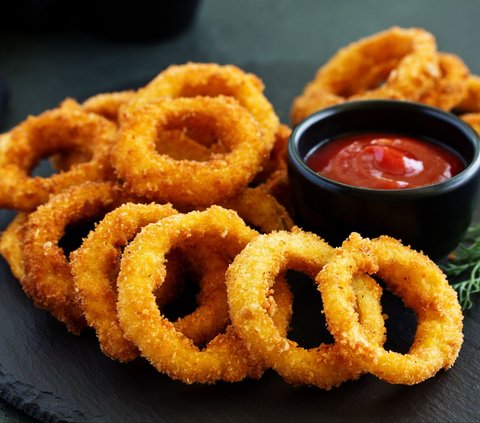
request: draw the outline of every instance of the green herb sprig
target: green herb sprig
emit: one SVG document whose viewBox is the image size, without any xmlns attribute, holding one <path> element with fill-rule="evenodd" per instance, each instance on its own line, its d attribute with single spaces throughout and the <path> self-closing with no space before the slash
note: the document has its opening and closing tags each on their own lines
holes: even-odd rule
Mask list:
<svg viewBox="0 0 480 423">
<path fill-rule="evenodd" d="M 463 310 L 467 310 L 472 308 L 474 295 L 480 293 L 480 224 L 476 224 L 471 226 L 467 232 L 465 239 L 462 243 L 453 253 L 449 255 L 447 264 L 440 266 L 448 277 L 452 277 L 455 282 L 451 284 L 458 294 L 460 304 Z"/>
</svg>

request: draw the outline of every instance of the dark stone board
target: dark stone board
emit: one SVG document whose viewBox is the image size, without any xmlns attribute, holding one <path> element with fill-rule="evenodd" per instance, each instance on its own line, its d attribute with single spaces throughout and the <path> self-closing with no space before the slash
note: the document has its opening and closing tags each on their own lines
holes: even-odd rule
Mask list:
<svg viewBox="0 0 480 423">
<path fill-rule="evenodd" d="M 465 341 L 455 367 L 415 386 L 397 386 L 384 383 L 369 374 L 330 391 L 288 385 L 273 371 L 267 371 L 259 381 L 250 380 L 235 384 L 219 383 L 213 386 L 195 385 L 188 386 L 160 374 L 142 358 L 128 364 L 115 363 L 100 352 L 94 333 L 89 331 L 78 337 L 71 335 L 45 311 L 35 308 L 11 275 L 6 263 L 0 258 L 0 398 L 41 421 L 114 422 L 195 422 L 319 421 L 328 422 L 477 422 L 480 415 L 479 351 L 480 305 L 465 313 Z M 193 29 L 171 40 L 146 44 L 117 43 L 76 32 L 33 34 L 7 32 L 0 37 L 0 70 L 8 82 L 11 94 L 10 105 L 1 130 L 10 128 L 30 114 L 37 114 L 69 96 L 84 98 L 95 93 L 142 83 L 170 64 L 191 61 L 231 63 L 259 75 L 265 82 L 267 95 L 283 121 L 287 122 L 291 102 L 313 76 L 317 67 L 348 42 L 395 25 L 424 27 L 436 34 L 440 49 L 457 52 L 475 73 L 480 74 L 480 57 L 478 53 L 480 4 L 475 0 L 457 2 L 438 0 L 387 2 L 383 0 L 345 1 L 295 0 L 233 1 L 203 0 Z M 299 275 L 290 277 L 296 300 L 292 335 L 301 345 L 310 346 L 328 338 L 319 312 L 319 299 Z M 415 327 L 413 316 L 404 310 L 397 300 L 386 294 L 384 306 L 389 316 L 389 345 L 398 351 L 407 349 Z M 5 228 L 14 213 L 1 210 L 0 231 Z M 1 407 L 7 421 L 27 421 L 28 417 L 17 417 Z"/>
</svg>

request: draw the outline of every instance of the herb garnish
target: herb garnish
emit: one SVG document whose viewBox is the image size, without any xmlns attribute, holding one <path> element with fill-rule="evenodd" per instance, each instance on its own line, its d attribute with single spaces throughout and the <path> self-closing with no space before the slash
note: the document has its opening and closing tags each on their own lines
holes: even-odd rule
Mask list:
<svg viewBox="0 0 480 423">
<path fill-rule="evenodd" d="M 480 293 L 480 224 L 475 224 L 470 227 L 463 242 L 459 245 L 455 251 L 448 256 L 448 263 L 441 266 L 446 275 L 454 279 L 452 286 L 458 293 L 460 304 L 463 310 L 469 310 L 473 305 L 473 298 L 474 294 Z"/>
</svg>

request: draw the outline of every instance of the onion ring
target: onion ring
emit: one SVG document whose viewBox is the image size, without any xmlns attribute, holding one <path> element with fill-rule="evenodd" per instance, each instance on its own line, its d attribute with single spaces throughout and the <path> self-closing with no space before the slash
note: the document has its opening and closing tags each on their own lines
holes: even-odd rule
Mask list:
<svg viewBox="0 0 480 423">
<path fill-rule="evenodd" d="M 161 372 L 165 372 L 171 377 L 189 383 L 199 382 L 212 383 L 222 379 L 229 382 L 241 380 L 247 376 L 258 377 L 264 364 L 259 362 L 252 366 L 252 360 L 233 327 L 228 326 L 224 333 L 217 336 L 200 351 L 186 336 L 175 330 L 172 324 L 162 316 L 156 306 L 153 291 L 165 276 L 164 256 L 171 248 L 192 246 L 201 241 L 204 248 L 212 248 L 226 257 L 232 258 L 251 240 L 257 236 L 256 232 L 248 228 L 236 213 L 217 206 L 213 206 L 205 211 L 173 216 L 164 219 L 145 228 L 126 249 L 122 258 L 120 274 L 118 280 L 118 316 L 128 338 L 137 345 L 144 356 Z M 269 298 L 270 311 L 276 316 L 291 313 L 291 303 L 286 299 L 290 307 L 279 307 L 280 301 Z M 143 265 L 138 267 L 138 261 L 141 257 Z M 284 323 L 289 321 L 284 317 L 279 320 Z M 278 289 L 277 296 L 283 290 Z"/>
<path fill-rule="evenodd" d="M 175 213 L 171 205 L 141 204 L 133 204 L 129 203 L 121 206 L 106 215 L 85 240 L 82 246 L 71 254 L 71 266 L 75 284 L 75 290 L 88 324 L 95 328 L 103 352 L 110 357 L 122 361 L 128 361 L 139 355 L 136 347 L 125 339 L 123 331 L 118 321 L 116 307 L 116 291 L 115 287 L 122 247 L 126 246 L 143 227 Z M 207 251 L 188 251 L 188 263 L 194 266 L 194 272 L 203 275 L 200 282 L 201 290 L 198 296 L 199 307 L 192 313 L 177 320 L 174 324 L 175 328 L 191 339 L 196 345 L 203 344 L 224 329 L 228 321 L 228 311 L 226 305 L 226 292 L 224 286 L 224 274 L 228 264 Z M 175 291 L 172 287 L 180 281 L 175 280 L 177 272 L 173 271 L 171 264 L 179 263 L 169 258 L 168 262 L 165 282 L 160 285 L 155 292 L 157 306 L 170 301 L 164 297 Z"/>
<path fill-rule="evenodd" d="M 72 187 L 50 198 L 49 202 L 41 206 L 34 212 L 29 215 L 23 246 L 25 274 L 21 281 L 24 291 L 31 296 L 38 307 L 47 309 L 59 320 L 66 324 L 68 331 L 77 334 L 86 326 L 82 311 L 75 297 L 73 278 L 69 262 L 63 251 L 58 244 L 65 232 L 67 225 L 77 221 L 90 219 L 101 216 L 126 200 L 121 188 L 109 182 L 87 182 L 83 184 Z"/>
<path fill-rule="evenodd" d="M 124 120 L 113 155 L 114 166 L 120 178 L 124 180 L 128 189 L 151 200 L 161 202 L 170 202 L 177 206 L 206 206 L 217 203 L 236 194 L 250 182 L 269 153 L 264 147 L 258 126 L 250 114 L 233 100 L 225 97 L 198 97 L 196 98 L 181 98 L 173 100 L 147 104 L 144 109 L 129 113 L 129 120 Z M 175 160 L 168 156 L 159 154 L 155 150 L 156 134 L 165 128 L 195 127 L 197 125 L 210 125 L 220 141 L 232 149 L 229 153 L 214 155 L 208 162 L 200 162 L 189 160 Z M 173 127 L 174 122 L 178 127 Z"/>
<path fill-rule="evenodd" d="M 433 87 L 435 79 L 440 75 L 435 38 L 425 30 L 414 28 L 406 29 L 397 27 L 393 27 L 387 30 L 362 39 L 341 49 L 323 66 L 319 69 L 313 81 L 306 86 L 303 94 L 295 99 L 291 113 L 292 121 L 295 125 L 314 112 L 329 106 L 357 98 L 390 98 L 416 101 L 426 92 Z"/>
<path fill-rule="evenodd" d="M 237 67 L 230 65 L 221 66 L 216 64 L 189 63 L 181 66 L 171 66 L 162 72 L 145 87 L 139 90 L 137 94 L 130 102 L 124 113 L 126 115 L 146 102 L 162 98 L 171 98 L 205 96 L 213 97 L 218 96 L 232 96 L 253 115 L 263 131 L 263 138 L 268 150 L 272 149 L 279 121 L 272 106 L 263 94 L 264 86 L 261 80 L 253 74 L 246 73 Z"/>
<path fill-rule="evenodd" d="M 136 348 L 124 338 L 122 330 L 118 322 L 116 308 L 116 295 L 114 284 L 118 270 L 121 253 L 121 248 L 125 246 L 143 226 L 175 213 L 174 209 L 169 205 L 145 205 L 128 203 L 121 206 L 107 214 L 83 242 L 82 246 L 71 254 L 70 266 L 74 279 L 75 293 L 88 324 L 95 329 L 102 350 L 107 356 L 120 361 L 129 361 L 138 355 Z M 167 282 L 161 286 L 168 286 Z"/>
<path fill-rule="evenodd" d="M 324 309 L 329 329 L 337 342 L 342 344 L 346 356 L 367 371 L 390 383 L 397 384 L 416 384 L 434 375 L 442 368 L 448 369 L 455 361 L 463 340 L 462 327 L 462 314 L 456 292 L 448 283 L 443 273 L 432 261 L 422 254 L 414 251 L 389 237 L 383 236 L 373 240 L 363 239 L 354 232 L 343 245 L 339 254 L 335 255 L 318 275 L 317 281 L 324 300 Z M 406 355 L 386 350 L 371 339 L 370 335 L 365 333 L 359 324 L 359 318 L 351 299 L 353 294 L 351 284 L 352 276 L 362 272 L 378 275 L 394 293 L 400 296 L 406 305 L 415 311 L 418 319 L 416 335 L 412 346 Z"/>
<path fill-rule="evenodd" d="M 0 207 L 24 210 L 31 210 L 47 201 L 50 194 L 59 192 L 67 187 L 87 181 L 108 179 L 112 172 L 109 163 L 110 149 L 116 133 L 114 125 L 102 118 L 73 107 L 61 107 L 30 118 L 2 137 L 0 141 L 0 172 L 2 176 L 0 183 Z M 36 177 L 30 177 L 29 173 L 41 158 L 50 156 L 67 149 L 72 149 L 88 153 L 92 157 L 89 162 L 72 166 L 69 171 L 56 174 L 46 178 Z"/>
<path fill-rule="evenodd" d="M 337 343 L 328 345 L 324 344 L 316 348 L 306 349 L 299 347 L 296 342 L 288 339 L 276 329 L 266 309 L 268 302 L 268 294 L 276 275 L 284 273 L 288 269 L 294 269 L 305 273 L 313 279 L 332 256 L 335 250 L 314 234 L 302 232 L 297 229 L 292 232 L 276 232 L 258 237 L 250 242 L 234 260 L 227 273 L 227 289 L 232 323 L 244 341 L 248 349 L 255 357 L 264 359 L 268 365 L 272 367 L 287 381 L 296 384 L 307 384 L 329 389 L 347 380 L 359 377 L 363 368 L 351 364 L 341 352 L 343 346 Z M 379 345 L 384 342 L 384 324 L 380 302 L 381 288 L 370 278 L 361 277 L 355 280 L 358 293 L 358 306 L 362 314 L 364 328 Z"/>
</svg>

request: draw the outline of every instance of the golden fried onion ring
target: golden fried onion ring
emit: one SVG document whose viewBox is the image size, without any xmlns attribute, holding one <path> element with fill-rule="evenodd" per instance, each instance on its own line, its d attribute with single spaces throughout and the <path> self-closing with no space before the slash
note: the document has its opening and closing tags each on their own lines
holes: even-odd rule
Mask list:
<svg viewBox="0 0 480 423">
<path fill-rule="evenodd" d="M 252 355 L 263 360 L 289 382 L 296 384 L 307 384 L 329 389 L 347 380 L 359 377 L 363 367 L 352 365 L 341 352 L 343 346 L 337 343 L 328 345 L 324 344 L 312 349 L 303 349 L 277 330 L 268 312 L 271 289 L 276 276 L 283 273 L 288 269 L 294 269 L 305 273 L 313 279 L 332 256 L 335 250 L 314 234 L 303 232 L 297 229 L 292 232 L 276 232 L 261 236 L 251 241 L 234 260 L 227 273 L 227 290 L 232 322 Z M 380 304 L 381 288 L 370 278 L 361 277 L 355 280 L 357 295 L 350 298 L 358 300 L 358 306 L 363 318 L 362 325 L 376 343 L 380 344 L 384 342 L 384 322 Z"/>
<path fill-rule="evenodd" d="M 462 314 L 456 293 L 448 283 L 443 273 L 430 259 L 389 237 L 383 236 L 373 240 L 363 239 L 354 232 L 343 245 L 339 253 L 332 257 L 317 278 L 324 302 L 324 309 L 329 329 L 336 341 L 342 345 L 345 356 L 365 370 L 390 383 L 397 384 L 416 384 L 434 375 L 442 368 L 448 369 L 455 361 L 463 340 L 462 327 Z M 406 306 L 414 310 L 418 319 L 416 335 L 412 346 L 407 354 L 402 354 L 392 351 L 387 351 L 372 339 L 370 335 L 364 331 L 359 323 L 359 317 L 352 300 L 354 294 L 351 282 L 353 276 L 366 273 L 380 277 L 394 293 L 402 298 Z"/>
<path fill-rule="evenodd" d="M 121 361 L 128 361 L 139 355 L 136 347 L 125 339 L 123 330 L 118 322 L 116 306 L 117 297 L 116 285 L 122 248 L 126 246 L 144 226 L 176 213 L 170 205 L 148 204 L 150 205 L 127 203 L 108 213 L 105 217 L 87 237 L 80 248 L 71 254 L 71 266 L 74 279 L 76 293 L 88 324 L 95 328 L 103 352 L 112 358 Z M 197 345 L 203 344 L 223 330 L 228 322 L 228 314 L 224 276 L 228 262 L 208 251 L 193 249 L 187 252 L 186 260 L 195 273 L 201 275 L 200 285 L 201 289 L 197 298 L 199 306 L 194 312 L 177 320 L 174 324 L 175 328 L 191 339 Z M 179 283 L 176 272 L 172 272 L 172 257 L 168 258 L 166 280 L 155 291 L 156 303 L 169 303 L 163 298 L 176 290 L 172 285 Z M 180 252 L 173 259 L 182 258 Z"/>
<path fill-rule="evenodd" d="M 435 39 L 428 31 L 415 28 L 406 29 L 397 27 L 392 28 L 362 39 L 341 49 L 323 66 L 319 69 L 313 81 L 306 86 L 303 94 L 295 99 L 291 113 L 292 121 L 295 125 L 311 114 L 326 107 L 356 98 L 383 98 L 402 99 L 416 101 L 428 90 L 433 87 L 435 79 L 440 75 Z"/>
<path fill-rule="evenodd" d="M 120 178 L 124 180 L 128 189 L 151 200 L 161 202 L 170 202 L 177 206 L 206 206 L 217 203 L 236 194 L 250 182 L 268 154 L 263 142 L 261 132 L 256 122 L 249 113 L 234 100 L 226 97 L 198 97 L 196 98 L 184 98 L 148 104 L 143 108 L 129 114 L 129 119 L 125 120 L 119 133 L 117 145 L 113 154 L 115 168 Z M 229 153 L 213 155 L 207 162 L 187 160 L 174 160 L 169 156 L 157 153 L 155 145 L 158 133 L 165 129 L 195 128 L 198 124 L 201 128 L 206 125 L 211 127 L 219 141 L 230 148 Z"/>
<path fill-rule="evenodd" d="M 127 203 L 108 213 L 83 242 L 82 246 L 71 254 L 70 266 L 74 279 L 75 292 L 87 322 L 91 326 L 95 329 L 102 350 L 107 356 L 122 361 L 129 361 L 139 354 L 135 347 L 125 339 L 117 318 L 115 281 L 118 271 L 122 248 L 145 226 L 177 212 L 169 205 L 146 205 Z"/>
<path fill-rule="evenodd" d="M 247 376 L 258 377 L 261 372 L 259 367 L 263 368 L 263 363 L 259 362 L 253 363 L 247 350 L 231 325 L 207 344 L 203 350 L 199 350 L 186 336 L 175 330 L 173 324 L 164 318 L 157 308 L 153 292 L 157 284 L 161 284 L 165 274 L 165 254 L 172 248 L 202 244 L 202 248 L 210 248 L 224 255 L 226 259 L 232 258 L 242 250 L 247 243 L 258 235 L 255 231 L 248 228 L 235 212 L 224 209 L 218 206 L 213 206 L 205 211 L 172 216 L 146 227 L 125 250 L 121 263 L 121 268 L 118 280 L 118 301 L 117 308 L 120 322 L 125 331 L 126 337 L 138 346 L 142 354 L 161 372 L 165 372 L 171 377 L 189 383 L 197 382 L 210 383 L 220 380 L 231 382 L 241 380 Z M 288 287 L 277 291 L 288 297 L 287 301 L 269 298 L 270 310 L 275 317 L 285 315 L 278 320 L 281 324 L 288 323 L 291 306 Z M 143 266 L 137 266 L 140 259 Z"/>
<path fill-rule="evenodd" d="M 77 335 L 85 326 L 85 319 L 75 296 L 73 278 L 69 261 L 58 244 L 65 232 L 67 226 L 74 222 L 101 217 L 107 212 L 113 209 L 125 200 L 121 188 L 110 182 L 87 182 L 83 184 L 72 187 L 50 198 L 49 202 L 41 206 L 34 212 L 29 215 L 23 246 L 25 274 L 21 281 L 24 291 L 34 299 L 35 304 L 39 307 L 47 309 L 59 320 L 66 324 L 68 330 Z"/>
<path fill-rule="evenodd" d="M 31 210 L 47 201 L 50 194 L 57 193 L 70 186 L 77 185 L 85 181 L 104 180 L 110 178 L 111 170 L 109 156 L 112 143 L 116 133 L 115 126 L 104 118 L 83 111 L 79 108 L 69 107 L 60 107 L 35 117 L 31 117 L 7 134 L 0 136 L 0 173 L 2 177 L 0 181 L 0 207 L 24 210 Z M 68 171 L 52 175 L 46 178 L 28 176 L 40 159 L 69 149 L 77 150 L 88 154 L 91 159 L 87 162 L 72 166 Z"/>
</svg>

